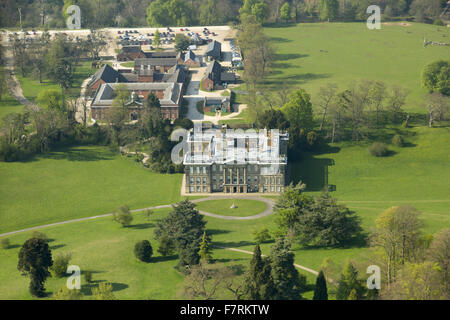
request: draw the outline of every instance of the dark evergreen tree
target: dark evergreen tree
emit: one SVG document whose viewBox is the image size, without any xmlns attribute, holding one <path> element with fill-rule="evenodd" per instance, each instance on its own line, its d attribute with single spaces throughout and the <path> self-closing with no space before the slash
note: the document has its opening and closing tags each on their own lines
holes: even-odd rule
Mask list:
<svg viewBox="0 0 450 320">
<path fill-rule="evenodd" d="M 255 247 L 252 259 L 250 263 L 249 271 L 248 272 L 245 283 L 245 291 L 248 297 L 248 299 L 257 300 L 261 299 L 260 290 L 261 282 L 264 281 L 262 275 L 265 263 L 264 262 L 261 255 L 261 249 L 258 243 Z M 269 273 L 269 279 L 270 277 L 270 271 Z"/>
<path fill-rule="evenodd" d="M 138 242 L 137 242 L 134 249 L 134 253 L 137 259 L 144 262 L 150 262 L 153 251 L 152 247 L 149 241 L 147 240 L 143 240 Z"/>
<path fill-rule="evenodd" d="M 342 272 L 341 277 L 339 281 L 336 296 L 337 300 L 345 300 L 349 299 L 350 294 L 354 289 L 354 294 L 352 295 L 352 299 L 356 297 L 357 301 L 358 300 L 362 299 L 365 292 L 365 289 L 360 279 L 358 279 L 358 272 L 351 262 L 349 262 Z"/>
<path fill-rule="evenodd" d="M 203 218 L 195 208 L 195 204 L 186 199 L 173 207 L 173 209 L 166 218 L 158 222 L 155 232 L 155 236 L 157 240 L 164 238 L 172 239 L 179 254 L 179 262 L 177 267 L 184 270 L 183 267 L 190 265 L 198 264 L 200 258 L 199 255 L 200 245 L 205 228 L 206 223 Z"/>
<path fill-rule="evenodd" d="M 314 292 L 313 300 L 328 300 L 327 285 L 326 280 L 324 274 L 322 270 L 321 269 L 317 277 Z"/>
<path fill-rule="evenodd" d="M 306 277 L 300 276 L 294 265 L 294 255 L 290 250 L 290 246 L 284 238 L 279 238 L 272 247 L 270 256 L 271 272 L 275 290 L 275 294 L 274 299 L 279 300 L 294 300 L 302 298 L 301 293 L 306 284 Z"/>
<path fill-rule="evenodd" d="M 31 238 L 24 243 L 19 253 L 18 270 L 22 272 L 23 275 L 30 276 L 30 283 L 29 288 L 30 292 L 33 296 L 40 297 L 44 296 L 45 292 L 44 284 L 46 280 L 50 275 L 49 269 L 53 264 L 51 251 L 46 240 Z"/>
</svg>

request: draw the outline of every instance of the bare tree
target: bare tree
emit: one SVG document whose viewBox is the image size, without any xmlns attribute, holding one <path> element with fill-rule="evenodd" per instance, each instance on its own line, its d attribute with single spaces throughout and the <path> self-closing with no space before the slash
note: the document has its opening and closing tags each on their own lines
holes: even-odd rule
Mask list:
<svg viewBox="0 0 450 320">
<path fill-rule="evenodd" d="M 385 99 L 386 91 L 386 85 L 382 82 L 378 81 L 374 81 L 370 89 L 369 94 L 369 105 L 375 109 L 375 123 L 377 127 L 379 123 L 379 115 L 381 111 L 382 113 L 383 107 L 383 103 Z"/>
<path fill-rule="evenodd" d="M 200 264 L 190 267 L 190 274 L 186 277 L 185 282 L 184 293 L 188 298 L 192 299 L 197 298 L 201 298 L 204 300 L 210 300 L 214 298 L 219 287 L 223 283 L 224 277 L 224 273 L 218 268 L 211 265 L 207 263 L 198 263 Z"/>
<path fill-rule="evenodd" d="M 441 122 L 445 117 L 448 110 L 449 102 L 449 98 L 446 97 L 439 93 L 435 92 L 427 96 L 427 106 L 429 118 L 428 124 L 431 129 L 435 121 Z"/>
<path fill-rule="evenodd" d="M 394 122 L 398 122 L 399 119 L 402 112 L 403 112 L 402 108 L 406 101 L 406 98 L 408 94 L 408 90 L 400 87 L 401 86 L 394 86 L 390 89 L 391 93 L 387 100 L 387 106 L 391 114 L 392 120 Z"/>
<path fill-rule="evenodd" d="M 325 87 L 321 87 L 319 93 L 319 104 L 323 110 L 322 113 L 322 117 L 320 127 L 320 131 L 324 130 L 323 129 L 323 127 L 327 114 L 328 108 L 333 99 L 335 98 L 336 94 L 337 86 L 336 84 L 328 83 Z"/>
</svg>

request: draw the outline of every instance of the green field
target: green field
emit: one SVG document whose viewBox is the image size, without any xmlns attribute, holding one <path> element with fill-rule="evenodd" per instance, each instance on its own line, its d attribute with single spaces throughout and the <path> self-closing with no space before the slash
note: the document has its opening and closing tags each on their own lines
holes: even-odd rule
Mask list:
<svg viewBox="0 0 450 320">
<path fill-rule="evenodd" d="M 181 299 L 183 276 L 174 267 L 177 263 L 177 256 L 165 258 L 156 253 L 157 243 L 154 239 L 153 232 L 157 220 L 167 215 L 168 209 L 155 210 L 149 222 L 142 214 L 135 214 L 131 227 L 123 228 L 109 217 L 46 228 L 42 231 L 51 239 L 50 246 L 53 254 L 70 252 L 72 256 L 71 264 L 79 265 L 81 269 L 93 272 L 93 285 L 86 284 L 82 278 L 82 291 L 89 300 L 90 286 L 96 285 L 99 281 L 107 281 L 113 283 L 114 293 L 119 299 Z M 0 299 L 31 299 L 28 289 L 29 279 L 20 275 L 17 269 L 17 257 L 22 243 L 30 236 L 29 232 L 10 237 L 12 248 L 5 250 L 0 250 Z M 213 237 L 213 244 L 218 246 L 233 247 L 241 247 L 253 250 L 253 243 L 250 239 L 252 231 L 272 223 L 274 217 L 267 217 L 259 220 L 245 221 L 238 223 L 206 217 L 208 231 Z M 220 249 L 213 249 L 213 258 L 222 263 L 248 266 L 251 255 Z M 147 239 L 152 243 L 154 253 L 152 262 L 147 264 L 136 260 L 133 254 L 133 248 L 136 241 Z M 65 279 L 54 278 L 49 278 L 46 286 L 47 292 L 52 293 L 65 285 Z M 220 294 L 223 298 L 232 299 L 230 293 L 221 290 Z M 264 244 L 263 253 L 269 253 L 269 244 Z M 307 274 L 308 279 L 311 283 L 315 276 Z M 311 296 L 311 291 L 306 294 Z"/>
<path fill-rule="evenodd" d="M 301 161 L 290 163 L 290 176 L 294 182 L 301 180 L 307 184 L 307 194 L 318 194 L 327 185 L 331 186 L 331 195 L 357 213 L 367 234 L 372 230 L 377 216 L 391 206 L 406 204 L 412 205 L 421 210 L 425 233 L 430 234 L 450 226 L 450 187 L 449 154 L 450 128 L 444 124 L 440 127 L 432 128 L 418 126 L 415 118 L 412 128 L 391 127 L 379 131 L 375 139 L 387 143 L 391 151 L 388 157 L 380 158 L 372 157 L 367 150 L 369 142 L 344 142 L 332 144 L 315 153 L 304 152 Z M 26 162 L 0 163 L 0 233 L 55 222 L 107 213 L 125 203 L 133 209 L 176 202 L 180 200 L 181 174 L 167 175 L 153 173 L 131 159 L 115 154 L 105 147 L 84 147 L 64 149 L 38 156 Z M 281 28 L 265 28 L 266 32 L 277 47 L 277 59 L 275 67 L 265 86 L 275 91 L 285 87 L 292 89 L 302 87 L 315 97 L 320 87 L 329 82 L 337 83 L 341 89 L 358 79 L 380 80 L 408 88 L 410 92 L 405 108 L 413 112 L 425 113 L 423 98 L 425 91 L 420 85 L 420 72 L 425 64 L 436 59 L 449 59 L 450 47 L 423 47 L 423 37 L 434 41 L 447 42 L 450 35 L 448 28 L 419 24 L 408 27 L 383 25 L 382 30 L 368 30 L 363 23 L 314 23 Z M 177 262 L 176 256 L 165 260 L 157 253 L 153 233 L 156 221 L 168 214 L 168 209 L 156 210 L 149 223 L 142 213 L 137 213 L 131 227 L 123 228 L 109 217 L 50 227 L 40 230 L 49 235 L 52 252 L 72 252 L 72 263 L 93 272 L 94 281 L 112 281 L 116 297 L 126 299 L 179 299 L 183 276 L 173 268 Z M 206 217 L 208 229 L 216 246 L 237 248 L 254 251 L 253 231 L 265 228 L 275 232 L 274 214 L 260 219 L 246 221 L 224 220 Z M 28 232 L 9 237 L 14 248 L 0 251 L 0 299 L 29 299 L 28 280 L 17 271 L 17 255 L 21 245 L 29 236 Z M 337 248 L 303 248 L 297 245 L 293 247 L 296 263 L 318 270 L 324 258 L 330 257 L 339 265 L 350 259 L 356 259 L 362 264 L 368 252 L 367 244 L 357 243 Z M 198 209 L 216 214 L 238 216 L 254 215 L 263 211 L 267 205 L 258 201 L 233 199 L 199 202 Z M 137 240 L 149 239 L 154 246 L 155 260 L 148 264 L 138 262 L 133 255 L 133 246 Z M 250 255 L 216 248 L 212 256 L 222 262 L 248 265 Z M 21 79 L 26 97 L 34 99 L 40 89 L 35 80 Z M 392 136 L 398 133 L 405 137 L 406 145 L 401 149 L 390 144 Z M 49 293 L 59 289 L 66 280 L 50 278 L 47 285 Z M 20 108 L 13 100 L 0 105 L 0 118 L 6 110 Z M 237 119 L 225 121 L 231 124 L 246 122 L 248 117 L 247 109 Z M 272 242 L 262 244 L 262 252 L 268 255 Z M 314 275 L 307 274 L 309 283 L 314 282 Z M 85 285 L 83 292 L 89 295 L 90 289 Z M 229 209 L 233 201 L 238 209 Z M 311 290 L 304 295 L 311 298 Z M 224 292 L 222 298 L 231 298 Z"/>
<path fill-rule="evenodd" d="M 10 113 L 16 113 L 21 112 L 24 108 L 24 106 L 22 105 L 9 94 L 9 92 L 2 96 L 2 100 L 0 100 L 0 120 L 6 115 Z"/>
<path fill-rule="evenodd" d="M 229 216 L 237 216 L 239 217 L 256 215 L 264 211 L 267 207 L 265 203 L 260 201 L 255 200 L 239 199 L 223 199 L 219 200 L 211 200 L 197 203 L 197 208 L 200 210 L 220 215 Z M 237 208 L 230 208 L 234 204 Z"/>
<path fill-rule="evenodd" d="M 383 81 L 390 85 L 401 85 L 410 91 L 404 110 L 424 112 L 423 97 L 426 92 L 421 86 L 420 77 L 422 69 L 427 63 L 440 59 L 450 59 L 450 46 L 433 46 L 423 47 L 424 37 L 428 41 L 449 42 L 450 34 L 450 29 L 444 27 L 415 23 L 408 27 L 396 25 L 383 25 L 381 30 L 370 30 L 362 23 L 305 23 L 282 28 L 265 28 L 265 32 L 272 42 L 276 50 L 276 59 L 272 72 L 265 82 L 265 87 L 275 92 L 281 89 L 302 87 L 315 98 L 320 88 L 328 83 L 336 83 L 342 90 L 353 81 L 363 79 Z M 238 95 L 237 100 L 244 98 Z"/>
<path fill-rule="evenodd" d="M 0 164 L 0 174 L 3 178 L 1 188 L 1 221 L 5 231 L 32 225 L 109 212 L 118 205 L 126 203 L 134 208 L 179 201 L 180 175 L 158 175 L 150 173 L 129 159 L 111 155 L 106 149 L 84 147 L 51 154 L 28 163 Z M 337 187 L 332 195 L 355 211 L 361 218 L 365 232 L 370 232 L 374 224 L 374 219 L 382 212 L 393 205 L 410 204 L 420 209 L 425 224 L 424 231 L 429 234 L 450 226 L 449 198 L 448 143 L 450 136 L 450 128 L 433 128 L 417 127 L 408 130 L 407 146 L 403 148 L 389 146 L 393 153 L 389 158 L 374 158 L 367 153 L 367 145 L 350 144 L 334 144 L 320 154 L 307 156 L 300 162 L 293 164 L 292 173 L 296 181 L 301 177 L 308 185 L 308 193 L 314 194 L 320 191 L 324 180 Z M 152 230 L 155 220 L 167 214 L 166 210 L 156 210 L 149 224 L 142 214 L 136 214 L 131 228 L 123 228 L 109 218 L 104 218 L 51 227 L 42 230 L 52 239 L 51 245 L 55 252 L 72 252 L 73 262 L 83 268 L 94 272 L 94 280 L 114 282 L 118 298 L 157 299 L 179 298 L 178 293 L 182 286 L 182 276 L 173 268 L 178 260 L 165 260 L 156 256 L 157 263 L 143 264 L 136 261 L 132 254 L 132 248 L 136 240 L 147 239 L 153 242 Z M 275 214 L 258 220 L 242 221 L 224 220 L 206 217 L 207 227 L 213 237 L 213 244 L 224 247 L 232 247 L 252 251 L 254 246 L 253 231 L 267 227 L 271 232 L 276 229 L 274 222 Z M 16 268 L 18 247 L 28 238 L 29 232 L 10 237 L 14 249 L 0 251 L 0 298 L 30 298 L 27 289 L 27 279 L 20 276 Z M 365 244 L 354 244 L 339 248 L 303 248 L 297 245 L 293 247 L 296 263 L 317 270 L 325 257 L 330 257 L 339 265 L 352 258 L 362 262 L 368 251 Z M 214 257 L 225 263 L 249 264 L 250 255 L 215 248 Z M 64 279 L 50 279 L 48 285 L 50 292 L 62 286 Z M 266 243 L 262 245 L 262 253 L 269 254 L 271 243 Z M 203 205 L 211 205 L 212 201 L 199 203 L 199 209 Z M 307 274 L 309 282 L 314 282 L 314 275 Z M 329 168 L 326 178 L 325 165 Z M 311 298 L 311 291 L 304 295 Z M 10 213 L 4 216 L 5 208 Z M 142 179 L 148 175 L 150 179 Z"/>
<path fill-rule="evenodd" d="M 119 206 L 126 204 L 132 208 L 141 208 L 154 205 L 174 203 L 180 200 L 181 175 L 177 174 L 169 175 L 153 173 L 138 163 L 112 152 L 107 147 L 78 147 L 65 149 L 38 156 L 29 161 L 23 162 L 8 163 L 0 162 L 0 233 L 69 219 L 90 216 L 111 212 Z"/>
<path fill-rule="evenodd" d="M 43 78 L 43 83 L 39 83 L 39 80 L 35 78 L 28 74 L 24 78 L 16 69 L 16 76 L 21 84 L 24 96 L 31 101 L 35 101 L 36 98 L 40 91 L 50 89 L 61 90 L 59 85 L 55 83 L 48 79 Z M 87 62 L 81 62 L 76 68 L 73 78 L 73 83 L 72 87 L 68 89 L 67 95 L 71 98 L 75 98 L 80 95 L 81 85 L 84 80 L 91 74 L 95 73 L 97 69 L 91 69 L 91 63 L 86 61 Z"/>
</svg>

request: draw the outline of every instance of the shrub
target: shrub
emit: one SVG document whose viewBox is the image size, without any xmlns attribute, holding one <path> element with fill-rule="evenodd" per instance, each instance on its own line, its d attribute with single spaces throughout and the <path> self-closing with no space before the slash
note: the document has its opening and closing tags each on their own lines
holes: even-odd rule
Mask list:
<svg viewBox="0 0 450 320">
<path fill-rule="evenodd" d="M 121 206 L 113 215 L 115 221 L 121 224 L 122 224 L 123 227 L 129 226 L 131 222 L 133 219 L 133 217 L 129 210 L 128 206 Z"/>
<path fill-rule="evenodd" d="M 82 294 L 80 290 L 74 289 L 69 289 L 65 286 L 64 286 L 51 296 L 53 300 L 82 300 Z"/>
<path fill-rule="evenodd" d="M 373 156 L 379 157 L 383 157 L 387 155 L 389 150 L 388 149 L 386 145 L 386 144 L 379 142 L 374 142 L 369 148 L 369 153 Z"/>
<path fill-rule="evenodd" d="M 270 240 L 271 238 L 269 231 L 267 228 L 262 228 L 264 229 L 257 230 L 253 232 L 253 235 L 256 243 L 260 244 L 266 242 Z"/>
<path fill-rule="evenodd" d="M 7 238 L 2 238 L 0 241 L 0 247 L 3 249 L 8 249 L 10 246 L 10 240 Z"/>
<path fill-rule="evenodd" d="M 71 260 L 71 255 L 68 253 L 64 253 L 56 256 L 53 262 L 52 269 L 53 272 L 55 276 L 59 278 L 63 277 L 67 275 L 66 271 L 69 264 L 70 258 Z"/>
<path fill-rule="evenodd" d="M 164 257 L 169 256 L 173 254 L 175 250 L 175 245 L 173 240 L 167 237 L 162 237 L 159 241 L 159 247 L 157 251 Z"/>
<path fill-rule="evenodd" d="M 149 241 L 147 240 L 144 240 L 137 242 L 134 249 L 134 253 L 137 259 L 144 262 L 150 262 L 152 254 L 153 254 L 153 250 Z"/>
<path fill-rule="evenodd" d="M 87 283 L 91 283 L 92 281 L 92 272 L 88 271 L 85 271 L 84 274 L 84 278 Z"/>
<path fill-rule="evenodd" d="M 111 283 L 102 282 L 98 284 L 98 287 L 92 289 L 92 293 L 93 297 L 97 300 L 115 300 L 115 296 L 113 292 L 113 287 Z"/>
<path fill-rule="evenodd" d="M 443 26 L 445 25 L 441 19 L 437 19 L 435 20 L 434 20 L 433 24 L 439 26 Z"/>
<path fill-rule="evenodd" d="M 400 135 L 396 134 L 398 135 L 395 135 L 392 139 L 392 143 L 397 146 L 400 147 L 402 147 L 404 144 L 404 138 Z"/>
</svg>

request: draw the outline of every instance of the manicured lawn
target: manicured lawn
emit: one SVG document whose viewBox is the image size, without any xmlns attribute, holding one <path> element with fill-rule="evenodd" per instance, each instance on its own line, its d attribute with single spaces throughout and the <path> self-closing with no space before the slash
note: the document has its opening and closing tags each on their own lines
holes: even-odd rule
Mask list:
<svg viewBox="0 0 450 320">
<path fill-rule="evenodd" d="M 387 158 L 374 158 L 368 154 L 366 145 L 350 144 L 335 144 L 319 155 L 311 155 L 293 166 L 293 174 L 298 180 L 301 176 L 309 187 L 308 193 L 318 193 L 325 176 L 323 169 L 326 164 L 334 163 L 328 168 L 328 183 L 337 186 L 331 194 L 356 212 L 361 219 L 365 232 L 370 232 L 378 215 L 391 206 L 405 204 L 413 205 L 422 212 L 422 218 L 425 223 L 424 231 L 431 234 L 441 229 L 450 227 L 449 198 L 448 145 L 450 128 L 435 128 L 417 127 L 408 130 L 412 133 L 407 138 L 408 145 L 404 148 L 388 147 L 396 153 Z M 107 149 L 82 147 L 68 152 L 45 157 L 32 162 L 13 164 L 14 174 L 8 176 L 6 167 L 12 164 L 1 164 L 0 173 L 8 183 L 2 183 L 0 213 L 9 208 L 9 217 L 2 216 L 2 225 L 13 221 L 22 227 L 37 217 L 51 221 L 64 220 L 59 214 L 73 218 L 89 211 L 90 215 L 107 212 L 123 202 L 135 207 L 179 201 L 179 185 L 181 176 L 153 175 L 124 157 L 109 155 Z M 50 243 L 54 252 L 72 252 L 72 264 L 78 264 L 82 270 L 94 271 L 94 280 L 113 282 L 117 297 L 125 299 L 179 299 L 183 276 L 173 269 L 177 262 L 176 258 L 167 260 L 159 257 L 153 237 L 153 230 L 156 220 L 166 215 L 169 209 L 156 210 L 149 223 L 142 213 L 137 213 L 131 227 L 123 229 L 109 217 L 41 229 L 54 241 Z M 276 230 L 275 214 L 257 220 L 233 221 L 205 217 L 214 245 L 254 251 L 253 231 L 267 228 L 272 232 Z M 338 266 L 351 259 L 358 261 L 363 278 L 369 251 L 365 244 L 354 244 L 336 248 L 303 248 L 295 244 L 293 248 L 296 263 L 317 270 L 326 257 L 332 258 Z M 28 238 L 29 232 L 9 237 L 14 248 L 0 251 L 0 298 L 28 299 L 28 279 L 21 277 L 16 268 L 19 246 Z M 154 263 L 146 264 L 137 262 L 132 253 L 134 242 L 144 239 L 150 240 L 154 246 L 155 258 Z M 213 257 L 221 262 L 248 265 L 251 255 L 220 249 L 214 249 Z M 198 209 L 212 211 L 221 206 L 226 210 L 233 200 L 198 203 Z M 62 287 L 65 280 L 51 278 L 47 286 L 50 292 Z M 262 252 L 269 255 L 272 242 L 262 244 Z M 28 197 L 24 196 L 16 202 L 19 192 L 18 184 Z M 314 275 L 302 272 L 307 275 L 308 283 L 314 283 Z M 313 291 L 308 291 L 303 295 L 311 299 Z M 91 193 L 100 198 L 94 202 Z M 241 210 L 246 204 L 236 203 Z M 148 181 L 142 178 L 148 175 L 152 178 Z M 89 294 L 88 288 L 83 288 L 84 293 Z M 176 188 L 170 189 L 171 184 L 177 184 Z M 79 177 L 73 172 L 82 172 Z M 98 161 L 87 161 L 90 157 Z M 167 178 L 174 178 L 169 184 Z M 223 298 L 230 298 L 226 292 Z M 15 202 L 23 204 L 14 206 Z"/>
<path fill-rule="evenodd" d="M 407 145 L 401 149 L 389 144 L 389 149 L 393 151 L 393 155 L 382 158 L 377 158 L 370 155 L 367 150 L 368 144 L 334 144 L 318 155 L 307 154 L 301 162 L 294 163 L 292 167 L 292 177 L 294 181 L 303 180 L 307 185 L 310 192 L 319 192 L 323 189 L 325 181 L 336 189 L 332 195 L 351 207 L 364 212 L 363 219 L 366 227 L 372 226 L 375 218 L 379 213 L 390 206 L 406 204 L 411 204 L 423 212 L 427 232 L 433 232 L 445 227 L 450 227 L 450 213 L 448 209 L 450 201 L 450 172 L 448 168 L 450 157 L 448 146 L 450 139 L 450 127 L 437 128 L 417 127 L 408 130 Z"/>
<path fill-rule="evenodd" d="M 440 59 L 450 59 L 450 47 L 440 46 L 433 46 L 423 47 L 424 38 L 439 42 L 448 42 L 450 35 L 450 28 L 414 23 L 409 27 L 393 25 L 389 26 L 383 24 L 381 30 L 369 30 L 364 22 L 360 23 L 304 23 L 283 28 L 265 28 L 265 32 L 270 38 L 276 49 L 276 59 L 272 74 L 268 77 L 265 87 L 275 92 L 282 88 L 294 89 L 300 87 L 306 89 L 312 96 L 316 97 L 320 87 L 330 82 L 336 83 L 342 90 L 353 81 L 363 79 L 384 81 L 390 85 L 396 84 L 404 87 L 410 90 L 405 110 L 424 112 L 423 97 L 426 92 L 421 86 L 420 77 L 422 69 L 427 63 Z M 245 84 L 241 88 L 245 91 Z"/>
<path fill-rule="evenodd" d="M 130 68 L 134 67 L 134 61 L 128 61 L 130 62 L 125 62 L 120 64 L 121 66 L 126 68 Z"/>
<path fill-rule="evenodd" d="M 23 105 L 22 105 L 9 94 L 9 92 L 4 95 L 3 95 L 1 100 L 0 101 L 0 120 L 6 115 L 10 113 L 18 113 L 22 111 L 24 107 Z"/>
<path fill-rule="evenodd" d="M 0 163 L 0 233 L 28 227 L 81 217 L 91 216 L 110 212 L 121 205 L 126 204 L 132 208 L 141 208 L 154 205 L 174 203 L 180 200 L 181 174 L 156 174 L 146 169 L 140 164 L 112 152 L 107 147 L 94 147 L 88 146 L 65 149 L 38 156 L 28 162 Z"/>
<path fill-rule="evenodd" d="M 28 74 L 24 77 L 21 76 L 20 72 L 16 70 L 16 76 L 20 82 L 22 87 L 24 96 L 31 101 L 35 101 L 36 98 L 40 91 L 50 89 L 61 90 L 59 85 L 55 83 L 48 79 L 43 78 L 43 83 L 39 83 L 39 80 L 32 77 Z M 76 69 L 74 75 L 74 79 L 72 88 L 68 89 L 68 94 L 67 92 L 69 98 L 75 98 L 80 95 L 81 85 L 83 81 L 99 69 L 91 69 L 91 63 L 86 61 L 87 62 L 80 62 Z"/>
<path fill-rule="evenodd" d="M 204 211 L 220 215 L 231 216 L 239 216 L 237 217 L 250 216 L 255 215 L 264 211 L 267 207 L 265 203 L 260 201 L 255 200 L 239 199 L 223 199 L 219 200 L 211 200 L 197 203 L 197 209 Z M 234 204 L 237 208 L 232 209 L 231 206 Z"/>
<path fill-rule="evenodd" d="M 140 213 L 135 214 L 131 227 L 123 228 L 109 217 L 46 228 L 42 230 L 51 240 L 50 245 L 53 255 L 61 253 L 71 253 L 72 257 L 70 264 L 79 265 L 82 271 L 92 271 L 95 284 L 102 281 L 107 281 L 113 283 L 114 293 L 119 299 L 181 299 L 180 293 L 183 287 L 182 283 L 184 276 L 174 268 L 178 261 L 176 256 L 167 258 L 162 257 L 157 251 L 157 243 L 154 239 L 153 233 L 157 220 L 167 215 L 169 209 L 155 210 L 149 221 Z M 31 299 L 28 290 L 29 279 L 20 275 L 17 269 L 18 253 L 23 242 L 30 237 L 30 233 L 24 233 L 9 237 L 13 248 L 5 250 L 0 250 L 0 299 Z M 212 235 L 214 244 L 219 246 L 242 247 L 253 249 L 253 243 L 250 239 L 252 230 L 262 227 L 272 222 L 273 217 L 267 217 L 259 220 L 234 222 L 205 217 L 207 224 L 207 228 Z M 220 249 L 213 249 L 213 258 L 224 264 L 240 264 L 248 267 L 251 255 Z M 147 264 L 137 261 L 133 254 L 134 245 L 138 240 L 148 239 L 153 247 L 153 262 Z M 65 285 L 66 280 L 51 277 L 46 284 L 47 291 L 51 293 Z M 82 277 L 82 291 L 89 300 L 90 285 L 85 283 Z M 232 298 L 229 292 L 220 291 L 220 296 L 228 300 Z M 264 253 L 269 253 L 268 244 L 263 249 Z M 310 282 L 315 278 L 308 275 Z"/>
</svg>

